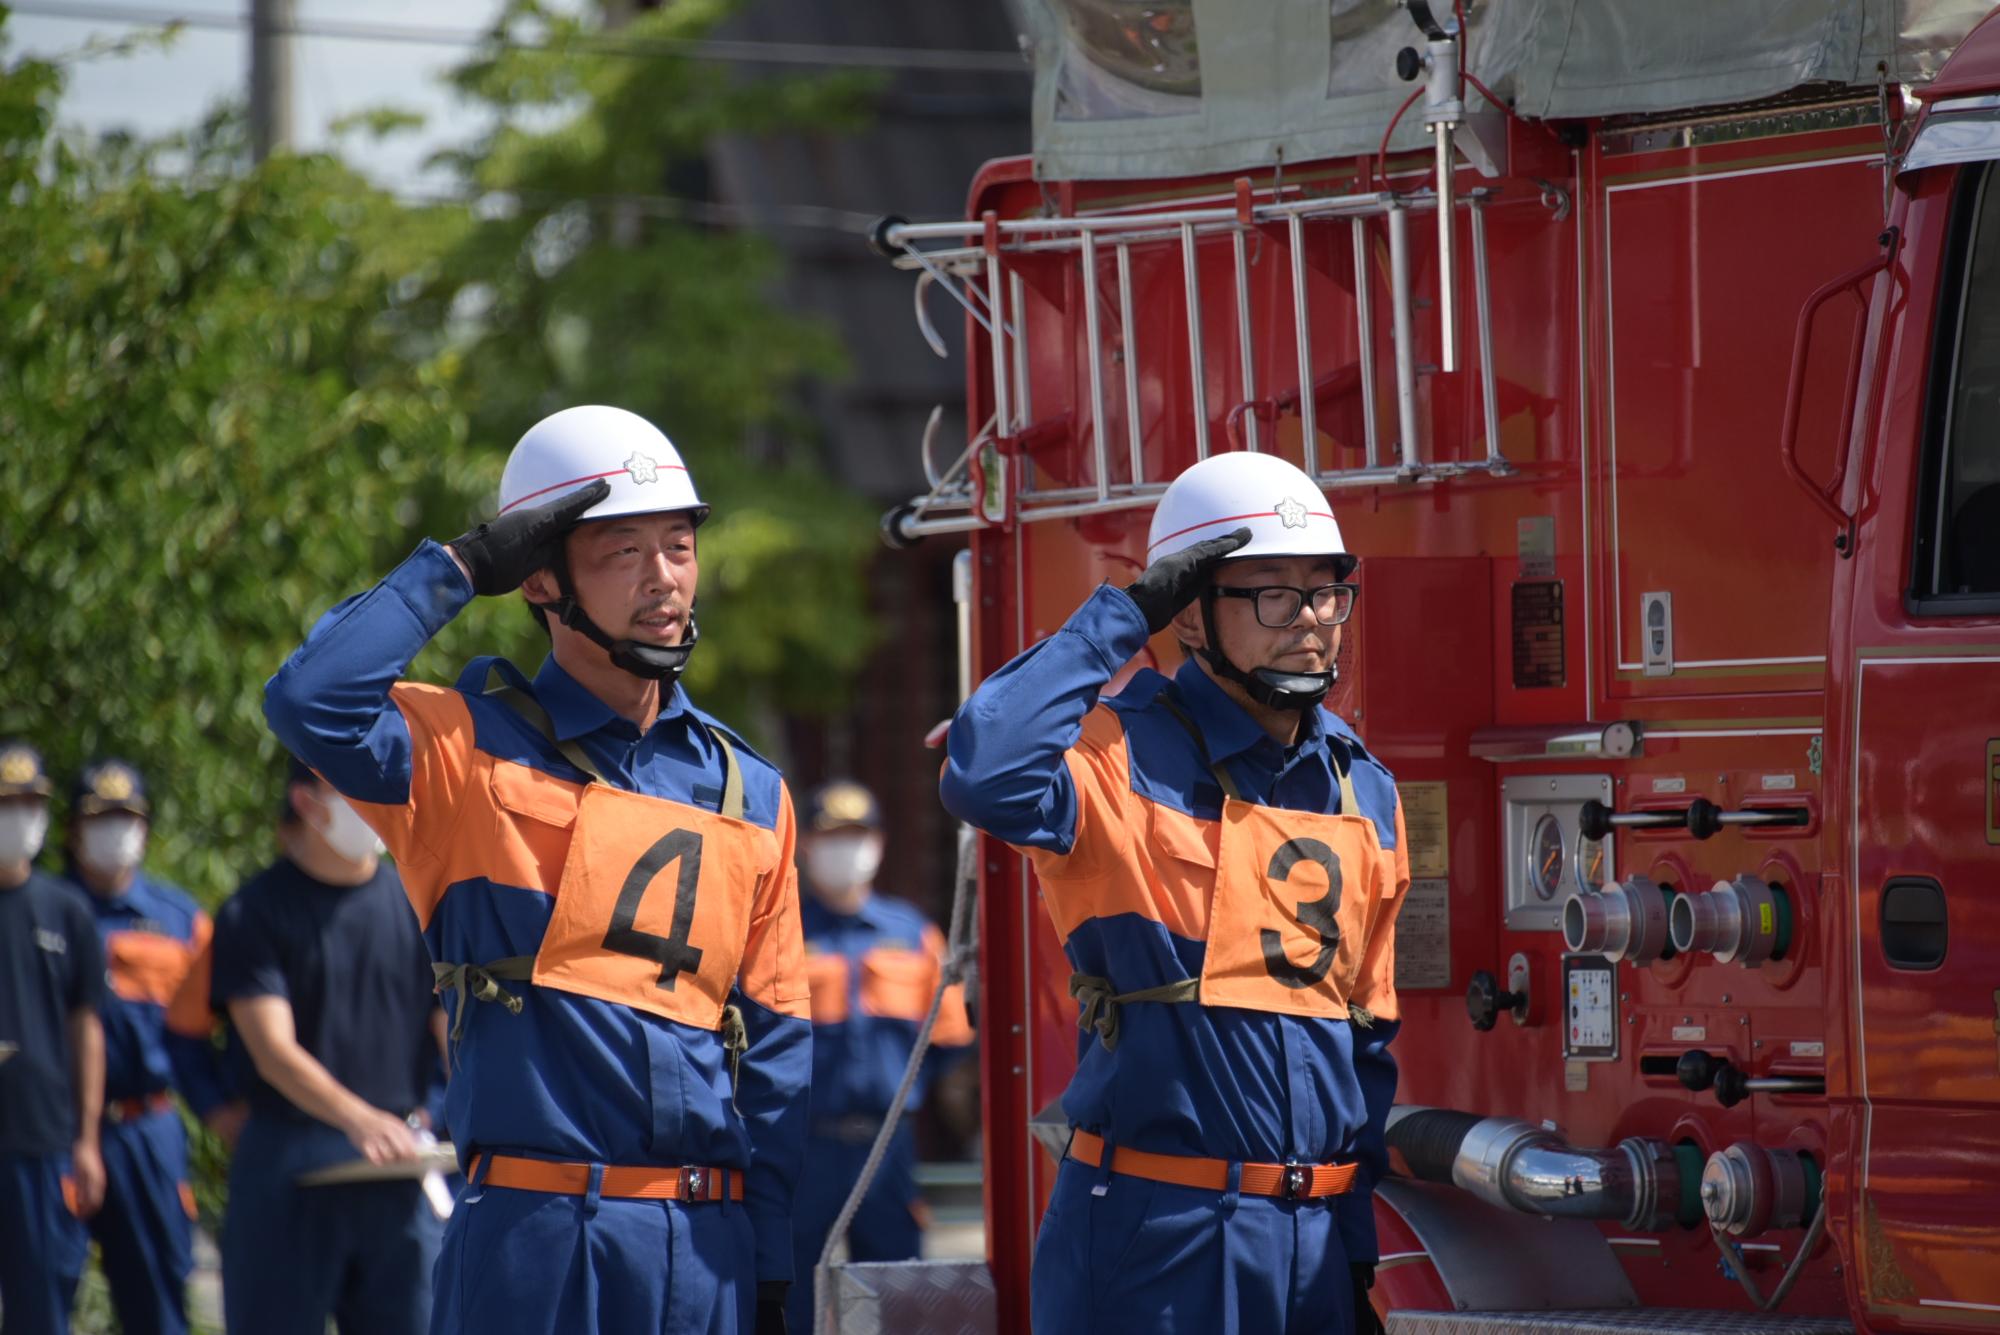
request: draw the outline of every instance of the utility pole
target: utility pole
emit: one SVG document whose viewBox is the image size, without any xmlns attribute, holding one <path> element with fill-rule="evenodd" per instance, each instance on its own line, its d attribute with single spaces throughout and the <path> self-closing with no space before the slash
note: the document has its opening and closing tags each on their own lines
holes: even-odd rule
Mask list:
<svg viewBox="0 0 2000 1335">
<path fill-rule="evenodd" d="M 260 163 L 273 152 L 290 149 L 292 142 L 292 104 L 291 43 L 295 17 L 295 0 L 251 0 L 250 126 L 254 159 Z"/>
</svg>

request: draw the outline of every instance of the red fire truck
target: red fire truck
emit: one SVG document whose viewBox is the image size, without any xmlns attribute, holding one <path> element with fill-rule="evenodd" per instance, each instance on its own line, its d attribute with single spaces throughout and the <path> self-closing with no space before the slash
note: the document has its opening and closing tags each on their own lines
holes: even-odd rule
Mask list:
<svg viewBox="0 0 2000 1335">
<path fill-rule="evenodd" d="M 1573 0 L 1457 6 L 1048 0 L 1037 36 L 1037 154 L 983 169 L 962 221 L 882 224 L 877 243 L 916 278 L 919 321 L 942 354 L 926 304 L 949 292 L 964 306 L 970 441 L 954 462 L 925 453 L 932 490 L 884 520 L 894 540 L 967 534 L 967 671 L 976 680 L 1055 629 L 1098 582 L 1134 578 L 1154 500 L 1181 468 L 1222 449 L 1278 452 L 1320 479 L 1363 566 L 1335 704 L 1399 777 L 1414 878 L 1397 926 L 1401 1085 L 1390 1139 L 1399 1174 L 1376 1192 L 1383 1258 L 1375 1295 L 1393 1331 L 2000 1330 L 2000 27 L 1978 3 L 1601 6 Z M 1023 858 L 983 836 L 976 845 L 988 1252 L 998 1330 L 1025 1331 L 1031 1243 L 1066 1133 L 1055 1105 L 1078 1051 L 1067 967 Z"/>
</svg>

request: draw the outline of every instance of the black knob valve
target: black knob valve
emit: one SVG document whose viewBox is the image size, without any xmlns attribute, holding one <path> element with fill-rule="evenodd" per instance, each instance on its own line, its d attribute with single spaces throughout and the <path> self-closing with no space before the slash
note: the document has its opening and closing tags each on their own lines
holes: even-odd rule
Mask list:
<svg viewBox="0 0 2000 1335">
<path fill-rule="evenodd" d="M 1676 1076 L 1680 1083 L 1690 1091 L 1697 1092 L 1713 1088 L 1719 1103 L 1725 1107 L 1733 1107 L 1748 1097 L 1747 1076 L 1725 1058 L 1717 1058 L 1703 1050 L 1693 1049 L 1683 1054 L 1676 1065 Z"/>
<path fill-rule="evenodd" d="M 1480 970 L 1473 975 L 1468 986 L 1466 999 L 1467 1011 L 1475 1029 L 1482 1032 L 1493 1030 L 1501 1012 L 1513 1012 L 1517 1017 L 1525 1014 L 1528 1000 L 1527 994 L 1503 990 L 1495 976 L 1491 971 Z"/>
<path fill-rule="evenodd" d="M 1404 82 L 1415 81 L 1424 71 L 1424 57 L 1414 47 L 1404 47 L 1397 54 L 1395 61 L 1397 75 Z"/>
</svg>

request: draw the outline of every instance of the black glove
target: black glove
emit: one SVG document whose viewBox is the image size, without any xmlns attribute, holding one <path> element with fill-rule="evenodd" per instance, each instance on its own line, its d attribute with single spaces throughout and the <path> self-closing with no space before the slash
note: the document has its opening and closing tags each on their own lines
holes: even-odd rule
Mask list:
<svg viewBox="0 0 2000 1335">
<path fill-rule="evenodd" d="M 1156 561 L 1145 570 L 1138 580 L 1125 589 L 1147 620 L 1149 631 L 1155 633 L 1163 629 L 1180 610 L 1194 601 L 1219 563 L 1252 540 L 1252 531 L 1246 527 L 1221 537 L 1204 541 Z"/>
<path fill-rule="evenodd" d="M 1375 1262 L 1351 1262 L 1350 1267 L 1352 1276 L 1355 1320 L 1354 1327 L 1355 1335 L 1386 1335 L 1385 1329 L 1368 1295 L 1374 1284 Z"/>
<path fill-rule="evenodd" d="M 787 1335 L 786 1309 L 789 1283 L 782 1281 L 761 1281 L 757 1287 L 756 1315 L 754 1335 Z"/>
<path fill-rule="evenodd" d="M 468 570 L 475 593 L 486 597 L 517 591 L 528 576 L 552 563 L 556 542 L 587 510 L 610 495 L 609 483 L 600 478 L 571 493 L 541 505 L 504 515 L 480 525 L 449 545 Z"/>
</svg>

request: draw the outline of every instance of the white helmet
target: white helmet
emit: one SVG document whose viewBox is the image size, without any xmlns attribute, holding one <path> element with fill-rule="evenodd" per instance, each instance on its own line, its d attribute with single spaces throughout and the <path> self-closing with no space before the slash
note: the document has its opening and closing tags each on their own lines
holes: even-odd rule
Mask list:
<svg viewBox="0 0 2000 1335">
<path fill-rule="evenodd" d="M 708 507 L 701 501 L 677 449 L 659 429 L 637 414 L 611 406 L 587 405 L 562 410 L 539 421 L 524 434 L 509 455 L 500 486 L 499 513 L 504 515 L 519 506 L 549 502 L 563 493 L 599 478 L 609 482 L 610 494 L 581 517 L 587 521 L 621 515 L 692 510 L 696 525 L 708 516 Z"/>
<path fill-rule="evenodd" d="M 1231 554 L 1231 559 L 1261 556 L 1348 556 L 1339 528 L 1325 495 L 1304 471 L 1278 456 L 1263 453 L 1231 452 L 1210 457 L 1184 470 L 1162 495 L 1151 522 L 1146 559 L 1148 564 L 1201 542 L 1247 527 L 1251 530 L 1251 542 Z"/>
</svg>

